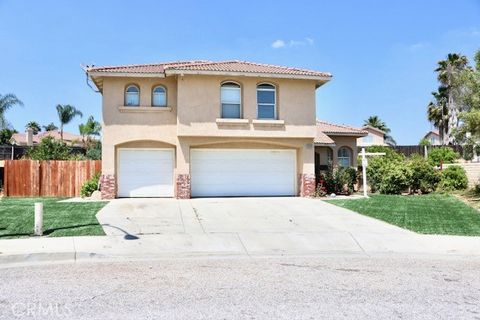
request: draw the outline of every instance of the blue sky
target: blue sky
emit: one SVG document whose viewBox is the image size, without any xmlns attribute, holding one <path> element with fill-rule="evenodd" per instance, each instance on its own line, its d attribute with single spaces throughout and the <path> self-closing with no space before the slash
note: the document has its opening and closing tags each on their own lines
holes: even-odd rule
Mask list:
<svg viewBox="0 0 480 320">
<path fill-rule="evenodd" d="M 23 131 L 26 123 L 32 120 L 45 124 L 58 121 L 55 109 L 56 104 L 72 104 L 81 109 L 87 117 L 91 114 L 101 120 L 101 96 L 87 87 L 80 64 L 110 65 L 143 63 L 187 59 L 227 60 L 234 59 L 301 67 L 331 72 L 334 76 L 332 81 L 317 91 L 317 117 L 329 121 L 360 126 L 369 115 L 378 115 L 391 127 L 394 138 L 401 144 L 415 144 L 431 127 L 424 114 L 432 92 L 437 85 L 433 70 L 437 61 L 450 52 L 461 52 L 471 58 L 480 45 L 480 1 L 468 0 L 446 1 L 280 1 L 109 1 L 0 1 L 0 94 L 14 93 L 25 103 L 24 107 L 9 111 L 6 116 L 17 130 Z M 80 119 L 67 126 L 66 131 L 77 132 Z"/>
</svg>

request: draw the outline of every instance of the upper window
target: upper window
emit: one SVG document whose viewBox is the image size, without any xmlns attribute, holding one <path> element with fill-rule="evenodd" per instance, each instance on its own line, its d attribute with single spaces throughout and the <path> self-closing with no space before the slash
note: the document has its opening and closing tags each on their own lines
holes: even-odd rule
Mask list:
<svg viewBox="0 0 480 320">
<path fill-rule="evenodd" d="M 276 90 L 274 86 L 269 84 L 261 84 L 257 86 L 257 119 L 276 119 Z"/>
<path fill-rule="evenodd" d="M 130 85 L 126 88 L 125 95 L 125 105 L 128 106 L 139 106 L 140 102 L 140 99 L 139 95 L 140 91 L 138 86 L 134 85 Z"/>
<path fill-rule="evenodd" d="M 158 107 L 165 107 L 167 106 L 166 95 L 166 89 L 162 86 L 157 86 L 153 88 L 152 95 L 152 105 Z"/>
<path fill-rule="evenodd" d="M 351 151 L 347 147 L 343 147 L 338 150 L 338 163 L 340 167 L 350 167 L 351 165 Z"/>
<path fill-rule="evenodd" d="M 232 82 L 228 82 L 221 85 L 221 118 L 241 118 L 241 89 L 239 85 Z"/>
</svg>

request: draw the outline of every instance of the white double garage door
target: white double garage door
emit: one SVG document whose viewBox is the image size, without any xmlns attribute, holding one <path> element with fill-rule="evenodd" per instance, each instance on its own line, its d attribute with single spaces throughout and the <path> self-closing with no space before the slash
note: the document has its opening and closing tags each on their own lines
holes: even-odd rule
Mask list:
<svg viewBox="0 0 480 320">
<path fill-rule="evenodd" d="M 191 197 L 240 196 L 295 196 L 296 176 L 296 150 L 248 149 L 191 149 L 190 158 L 191 186 Z M 174 170 L 175 156 L 174 149 L 119 149 L 117 157 L 118 197 L 174 197 Z"/>
</svg>

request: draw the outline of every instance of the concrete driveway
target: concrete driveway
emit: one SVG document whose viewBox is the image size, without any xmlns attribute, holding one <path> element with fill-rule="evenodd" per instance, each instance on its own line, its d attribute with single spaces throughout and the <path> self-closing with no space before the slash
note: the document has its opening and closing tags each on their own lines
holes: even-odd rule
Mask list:
<svg viewBox="0 0 480 320">
<path fill-rule="evenodd" d="M 165 199 L 121 199 L 113 200 L 97 214 L 98 221 L 102 224 L 107 235 L 122 235 L 126 233 L 134 235 L 161 234 L 220 233 L 322 233 L 343 232 L 404 233 L 408 231 L 380 221 L 330 204 L 320 200 L 303 198 L 204 198 L 187 200 Z"/>
<path fill-rule="evenodd" d="M 407 246 L 409 251 L 415 251 L 418 245 L 418 237 L 414 233 L 333 205 L 317 199 L 297 198 L 206 198 L 186 200 L 166 199 L 121 199 L 113 200 L 98 213 L 97 217 L 108 236 L 123 236 L 130 239 L 138 237 L 140 242 L 123 247 L 125 251 L 149 249 L 150 250 L 173 253 L 200 253 L 245 254 L 249 255 L 262 254 L 305 254 L 331 252 L 365 253 L 369 250 L 383 251 L 402 250 Z"/>
</svg>

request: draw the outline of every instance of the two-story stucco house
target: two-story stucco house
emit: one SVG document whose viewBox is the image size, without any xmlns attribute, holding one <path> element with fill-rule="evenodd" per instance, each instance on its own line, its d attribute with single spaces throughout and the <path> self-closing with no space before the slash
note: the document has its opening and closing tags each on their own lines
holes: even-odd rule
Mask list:
<svg viewBox="0 0 480 320">
<path fill-rule="evenodd" d="M 270 196 L 274 195 L 291 196 L 298 195 L 307 196 L 313 193 L 315 188 L 315 164 L 316 110 L 315 93 L 317 89 L 331 79 L 331 75 L 324 72 L 239 61 L 188 61 L 180 62 L 101 67 L 88 65 L 85 70 L 103 96 L 103 136 L 101 192 L 104 198 L 125 197 L 172 197 L 183 198 L 213 196 Z"/>
<path fill-rule="evenodd" d="M 385 142 L 384 135 L 385 137 L 385 132 L 377 128 L 370 126 L 362 126 L 362 130 L 367 132 L 367 135 L 357 139 L 357 145 L 358 147 L 379 146 L 385 146 L 389 145 Z"/>
</svg>

